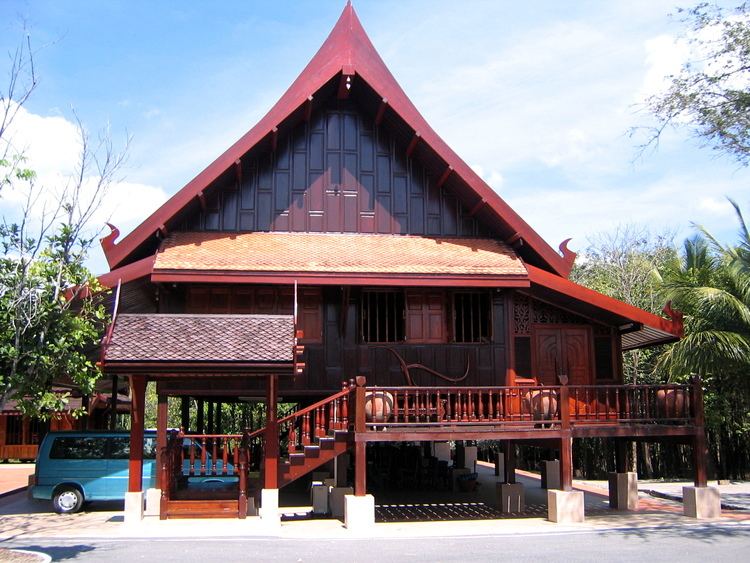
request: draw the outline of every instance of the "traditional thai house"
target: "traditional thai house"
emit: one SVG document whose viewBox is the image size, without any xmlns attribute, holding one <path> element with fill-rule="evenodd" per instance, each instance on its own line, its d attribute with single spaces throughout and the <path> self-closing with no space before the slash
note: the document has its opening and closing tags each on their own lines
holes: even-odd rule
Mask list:
<svg viewBox="0 0 750 563">
<path fill-rule="evenodd" d="M 296 80 L 262 120 L 121 241 L 116 229 L 101 242 L 112 271 L 101 279 L 116 290 L 118 306 L 104 345 L 104 372 L 129 378 L 132 392 L 132 444 L 142 441 L 145 382 L 157 382 L 161 517 L 224 515 L 244 516 L 256 490 L 263 518 L 278 518 L 278 489 L 349 451 L 353 456 L 353 495 L 346 496 L 347 525 L 373 521 L 372 497 L 367 494 L 367 452 L 377 443 L 501 440 L 504 445 L 506 480 L 512 484 L 515 444 L 539 444 L 559 450 L 560 495 L 572 495 L 572 440 L 600 436 L 617 441 L 664 438 L 694 444 L 696 486 L 706 487 L 701 387 L 627 385 L 622 376 L 622 351 L 676 341 L 682 333 L 681 315 L 665 308 L 666 318 L 652 314 L 580 286 L 568 279 L 575 256 L 563 243 L 557 253 L 435 133 L 396 82 L 368 38 L 352 6 L 348 3 L 328 38 Z M 179 495 L 180 483 L 195 472 L 239 475 L 231 499 L 187 500 Z M 264 402 L 268 416 L 264 426 L 230 434 L 217 427 L 222 406 L 239 400 Z M 132 447 L 126 518 L 142 511 L 141 448 Z M 182 397 L 182 435 L 167 432 L 167 397 Z M 289 416 L 277 417 L 278 397 L 299 407 Z M 619 456 L 618 471 L 625 473 L 624 455 Z"/>
</svg>

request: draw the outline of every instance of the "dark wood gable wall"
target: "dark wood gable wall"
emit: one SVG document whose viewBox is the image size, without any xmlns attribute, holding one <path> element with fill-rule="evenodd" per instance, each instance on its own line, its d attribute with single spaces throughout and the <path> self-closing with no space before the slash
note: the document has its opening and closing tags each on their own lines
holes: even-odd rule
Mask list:
<svg viewBox="0 0 750 563">
<path fill-rule="evenodd" d="M 417 160 L 406 155 L 407 149 L 395 140 L 384 127 L 375 127 L 372 117 L 359 110 L 354 100 L 332 101 L 328 107 L 313 114 L 310 122 L 302 122 L 287 136 L 278 140 L 276 151 L 243 160 L 241 178 L 228 179 L 207 192 L 206 207 L 182 223 L 183 230 L 238 231 L 348 232 L 447 236 L 491 236 L 450 192 L 435 186 L 438 180 Z"/>
</svg>

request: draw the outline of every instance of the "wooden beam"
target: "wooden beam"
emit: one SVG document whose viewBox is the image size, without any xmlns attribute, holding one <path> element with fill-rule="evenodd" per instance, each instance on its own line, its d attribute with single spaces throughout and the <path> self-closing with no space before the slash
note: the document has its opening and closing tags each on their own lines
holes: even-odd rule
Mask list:
<svg viewBox="0 0 750 563">
<path fill-rule="evenodd" d="M 131 389 L 131 418 L 130 441 L 128 488 L 128 492 L 142 492 L 143 456 L 144 426 L 146 377 L 141 375 L 134 375 L 130 377 Z"/>
<path fill-rule="evenodd" d="M 388 105 L 388 101 L 387 98 L 382 98 L 375 116 L 375 125 L 378 126 L 381 124 L 384 117 L 385 111 Z"/>
<path fill-rule="evenodd" d="M 271 148 L 272 152 L 276 152 L 278 144 L 278 127 L 274 127 L 271 131 Z"/>
<path fill-rule="evenodd" d="M 475 216 L 479 211 L 487 202 L 484 198 L 482 198 L 472 207 L 469 213 L 471 217 Z"/>
<path fill-rule="evenodd" d="M 304 103 L 304 108 L 303 112 L 305 117 L 303 117 L 305 122 L 309 122 L 311 118 L 313 106 L 312 107 L 313 97 L 311 94 Z"/>
<path fill-rule="evenodd" d="M 234 163 L 234 164 L 237 186 L 238 190 L 242 183 L 243 178 L 242 171 L 242 164 L 241 159 L 237 159 Z"/>
<path fill-rule="evenodd" d="M 207 208 L 207 205 L 205 195 L 203 191 L 200 191 L 197 196 L 198 201 L 201 209 L 201 211 L 205 212 Z"/>
<path fill-rule="evenodd" d="M 162 472 L 160 469 L 162 466 L 162 460 L 161 455 L 163 450 L 167 445 L 168 404 L 168 397 L 164 394 L 159 394 L 157 401 L 157 420 L 156 424 L 157 428 L 156 469 L 156 488 L 161 490 L 162 486 L 161 480 Z"/>
<path fill-rule="evenodd" d="M 436 184 L 436 186 L 438 189 L 442 187 L 448 179 L 451 174 L 454 170 L 452 166 L 449 165 L 445 170 L 438 180 Z"/>
<path fill-rule="evenodd" d="M 406 150 L 406 154 L 407 158 L 411 157 L 422 135 L 418 132 L 415 132 Z"/>
</svg>

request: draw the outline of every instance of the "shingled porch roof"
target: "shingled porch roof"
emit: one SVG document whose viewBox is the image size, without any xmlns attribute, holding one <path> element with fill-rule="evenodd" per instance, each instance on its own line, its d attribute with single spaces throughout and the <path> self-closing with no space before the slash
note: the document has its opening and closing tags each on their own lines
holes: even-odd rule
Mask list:
<svg viewBox="0 0 750 563">
<path fill-rule="evenodd" d="M 106 370 L 112 372 L 164 371 L 178 368 L 180 372 L 203 371 L 221 373 L 226 371 L 265 374 L 291 372 L 293 364 L 294 324 L 292 315 L 201 315 L 179 314 L 122 314 L 117 317 L 113 331 L 105 351 L 104 364 Z"/>
<path fill-rule="evenodd" d="M 190 281 L 260 281 L 286 283 L 296 280 L 302 283 L 331 284 L 346 283 L 372 285 L 449 285 L 454 280 L 464 286 L 523 287 L 529 286 L 526 267 L 506 243 L 491 239 L 359 234 L 254 232 L 237 234 L 194 232 L 181 232 L 170 235 L 162 244 L 155 261 L 151 280 L 161 282 Z"/>
</svg>

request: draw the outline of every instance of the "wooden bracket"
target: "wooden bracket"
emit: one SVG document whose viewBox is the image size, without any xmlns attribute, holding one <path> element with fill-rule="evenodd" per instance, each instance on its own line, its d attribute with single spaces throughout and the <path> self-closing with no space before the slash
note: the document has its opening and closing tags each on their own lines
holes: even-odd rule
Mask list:
<svg viewBox="0 0 750 563">
<path fill-rule="evenodd" d="M 201 209 L 204 213 L 206 211 L 207 205 L 205 195 L 203 191 L 200 191 L 197 196 Z"/>
<path fill-rule="evenodd" d="M 379 105 L 375 118 L 375 125 L 378 126 L 380 125 L 383 119 L 388 102 L 387 98 L 382 98 L 381 102 Z"/>
<path fill-rule="evenodd" d="M 524 243 L 523 239 L 520 234 L 516 232 L 513 236 L 506 240 L 506 243 L 510 246 L 515 250 L 516 250 L 522 247 Z"/>
<path fill-rule="evenodd" d="M 354 74 L 353 68 L 347 68 L 345 67 L 342 71 L 341 77 L 340 78 L 337 96 L 338 99 L 344 99 L 348 98 L 350 93 L 353 82 Z"/>
<path fill-rule="evenodd" d="M 415 149 L 422 135 L 418 132 L 415 132 L 406 150 L 406 158 L 410 158 Z"/>
<path fill-rule="evenodd" d="M 158 232 L 162 238 L 166 238 L 168 235 L 168 230 L 166 226 L 167 225 L 161 224 L 158 228 Z"/>
<path fill-rule="evenodd" d="M 469 216 L 474 217 L 480 210 L 487 202 L 484 198 L 481 198 L 471 209 L 469 213 Z"/>
<path fill-rule="evenodd" d="M 276 152 L 278 144 L 278 127 L 274 127 L 271 131 L 271 148 L 272 152 Z"/>
<path fill-rule="evenodd" d="M 438 180 L 436 184 L 436 186 L 438 189 L 442 187 L 445 183 L 453 171 L 453 167 L 449 165 Z"/>
<path fill-rule="evenodd" d="M 234 164 L 237 183 L 237 187 L 239 188 L 241 186 L 243 177 L 242 176 L 242 164 L 241 159 L 237 159 Z"/>
<path fill-rule="evenodd" d="M 303 117 L 305 122 L 309 122 L 311 118 L 312 112 L 312 106 L 313 96 L 310 94 L 304 103 L 304 117 Z"/>
</svg>

